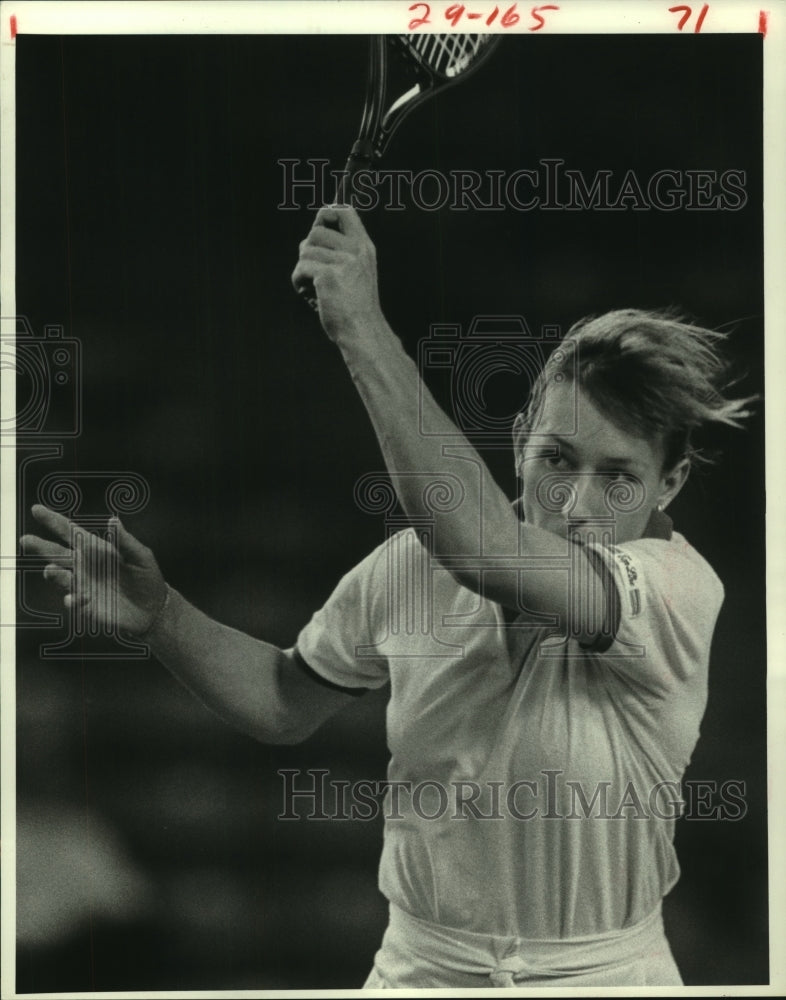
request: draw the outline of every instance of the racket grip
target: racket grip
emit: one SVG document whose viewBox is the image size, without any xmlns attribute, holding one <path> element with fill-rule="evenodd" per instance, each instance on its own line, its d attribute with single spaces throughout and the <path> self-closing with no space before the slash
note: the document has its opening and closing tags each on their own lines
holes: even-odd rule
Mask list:
<svg viewBox="0 0 786 1000">
<path fill-rule="evenodd" d="M 347 200 L 347 189 L 351 180 L 361 171 L 370 169 L 375 157 L 373 143 L 368 139 L 357 139 L 353 145 L 341 176 L 337 184 L 334 202 L 339 205 L 350 204 Z"/>
<path fill-rule="evenodd" d="M 370 168 L 375 158 L 373 144 L 368 139 L 356 139 L 337 185 L 333 204 L 340 205 L 352 204 L 347 199 L 347 189 L 352 178 L 359 172 Z M 298 290 L 299 294 L 314 311 L 318 311 L 318 300 L 312 282 L 309 282 Z"/>
</svg>

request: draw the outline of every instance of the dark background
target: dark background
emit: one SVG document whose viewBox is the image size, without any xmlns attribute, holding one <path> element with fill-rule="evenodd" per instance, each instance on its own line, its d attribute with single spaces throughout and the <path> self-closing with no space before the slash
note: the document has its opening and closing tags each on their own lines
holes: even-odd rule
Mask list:
<svg viewBox="0 0 786 1000">
<path fill-rule="evenodd" d="M 288 646 L 340 576 L 384 537 L 383 522 L 356 509 L 351 492 L 359 476 L 383 467 L 368 423 L 338 354 L 290 288 L 289 275 L 314 212 L 277 210 L 283 191 L 278 157 L 325 157 L 342 167 L 361 112 L 366 48 L 362 37 L 18 37 L 17 42 L 17 306 L 38 334 L 50 322 L 81 342 L 83 422 L 80 436 L 62 439 L 62 457 L 29 463 L 20 479 L 20 531 L 34 528 L 25 510 L 48 472 L 133 471 L 148 481 L 151 501 L 126 524 L 154 550 L 169 582 L 210 615 L 271 641 Z M 64 638 L 64 630 L 20 629 L 18 661 L 19 991 L 348 987 L 362 984 L 385 925 L 385 905 L 375 886 L 381 822 L 282 822 L 281 767 L 330 768 L 332 778 L 382 778 L 386 762 L 383 691 L 362 699 L 300 747 L 264 747 L 225 728 L 153 661 L 42 658 L 39 646 Z M 392 142 L 384 167 L 515 170 L 555 156 L 590 179 L 599 168 L 646 178 L 658 169 L 744 170 L 748 200 L 740 211 L 515 212 L 371 211 L 364 219 L 379 248 L 382 306 L 411 353 L 435 321 L 468 324 L 476 314 L 523 314 L 533 331 L 615 307 L 680 306 L 706 325 L 732 329 L 730 350 L 747 376 L 739 391 L 760 392 L 763 380 L 761 37 L 760 36 L 510 37 L 476 77 L 420 110 Z M 677 526 L 713 564 L 728 592 L 714 642 L 709 703 L 689 779 L 745 782 L 746 816 L 737 822 L 680 820 L 677 837 L 683 877 L 665 905 L 674 952 L 688 984 L 767 982 L 767 910 L 763 422 L 758 416 L 746 433 L 729 431 L 710 443 L 726 452 L 722 465 L 693 477 L 673 509 Z M 509 414 L 520 404 L 521 386 L 500 374 L 494 405 Z M 24 598 L 29 607 L 53 611 L 54 599 L 25 571 Z M 487 459 L 506 489 L 514 490 L 511 457 L 494 450 Z"/>
</svg>

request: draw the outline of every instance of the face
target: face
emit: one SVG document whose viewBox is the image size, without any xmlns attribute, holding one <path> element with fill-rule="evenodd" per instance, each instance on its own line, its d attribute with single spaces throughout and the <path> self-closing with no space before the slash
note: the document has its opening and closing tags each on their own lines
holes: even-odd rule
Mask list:
<svg viewBox="0 0 786 1000">
<path fill-rule="evenodd" d="M 521 500 L 526 522 L 567 538 L 568 518 L 581 537 L 599 529 L 591 526 L 592 519 L 613 517 L 615 537 L 619 543 L 642 537 L 651 514 L 659 503 L 665 508 L 685 482 L 689 464 L 685 459 L 670 470 L 664 470 L 665 454 L 662 441 L 642 438 L 618 426 L 598 408 L 579 386 L 565 379 L 562 383 L 551 382 L 546 390 L 539 419 L 523 450 L 519 472 L 523 484 Z"/>
</svg>

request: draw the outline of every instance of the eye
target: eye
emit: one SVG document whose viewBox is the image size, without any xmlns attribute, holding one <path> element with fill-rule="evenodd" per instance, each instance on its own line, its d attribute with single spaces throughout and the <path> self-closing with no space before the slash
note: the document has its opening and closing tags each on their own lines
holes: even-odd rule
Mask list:
<svg viewBox="0 0 786 1000">
<path fill-rule="evenodd" d="M 637 478 L 630 473 L 622 470 L 603 470 L 602 475 L 610 482 L 632 482 Z"/>
<path fill-rule="evenodd" d="M 551 468 L 557 470 L 567 470 L 570 466 L 568 461 L 565 456 L 551 454 L 544 457 L 545 459 L 545 463 Z"/>
</svg>

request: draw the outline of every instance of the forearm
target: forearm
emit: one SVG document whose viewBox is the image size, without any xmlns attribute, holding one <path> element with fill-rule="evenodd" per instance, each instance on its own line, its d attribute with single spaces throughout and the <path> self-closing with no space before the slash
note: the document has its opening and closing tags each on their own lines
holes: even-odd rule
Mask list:
<svg viewBox="0 0 786 1000">
<path fill-rule="evenodd" d="M 410 518 L 429 514 L 430 532 L 422 536 L 435 558 L 443 564 L 462 585 L 510 609 L 564 615 L 566 608 L 565 558 L 568 553 L 567 542 L 539 528 L 522 524 L 504 492 L 497 486 L 480 456 L 440 407 L 420 379 L 419 371 L 383 317 L 335 338 L 372 423 L 403 508 Z M 457 478 L 462 492 L 461 502 L 444 513 L 428 511 L 423 494 L 429 480 L 436 483 L 447 475 Z M 396 475 L 403 472 L 420 473 L 416 476 Z"/>
<path fill-rule="evenodd" d="M 440 557 L 517 554 L 519 523 L 508 498 L 494 481 L 480 456 L 436 402 L 422 380 L 416 366 L 382 316 L 361 331 L 352 331 L 335 339 L 368 413 L 405 512 L 412 518 L 426 513 L 432 515 L 434 554 Z M 459 494 L 444 513 L 428 509 L 424 494 L 430 482 L 437 483 L 447 477 L 455 477 L 448 482 Z M 416 476 L 398 476 L 403 472 L 421 474 Z"/>
<path fill-rule="evenodd" d="M 190 604 L 176 591 L 170 588 L 164 609 L 144 638 L 153 653 L 173 675 L 208 707 L 232 726 L 264 742 L 279 743 L 297 742 L 302 737 L 300 721 L 290 705 L 286 704 L 283 674 L 291 665 L 287 654 L 279 648 L 216 622 Z"/>
</svg>

